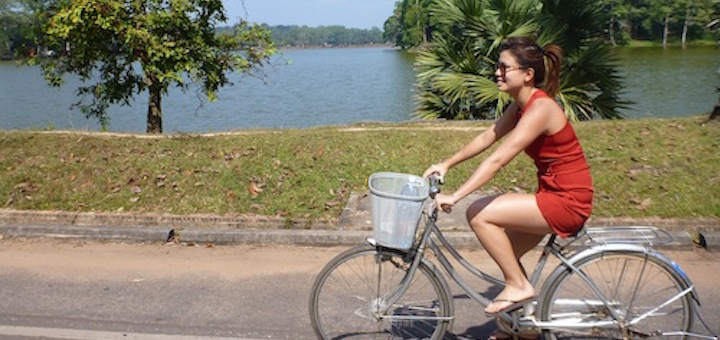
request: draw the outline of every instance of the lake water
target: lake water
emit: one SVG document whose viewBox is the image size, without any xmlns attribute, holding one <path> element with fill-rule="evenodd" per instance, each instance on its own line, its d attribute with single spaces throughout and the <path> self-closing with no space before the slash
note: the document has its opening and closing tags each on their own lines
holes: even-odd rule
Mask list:
<svg viewBox="0 0 720 340">
<path fill-rule="evenodd" d="M 410 120 L 415 103 L 413 86 L 415 75 L 412 56 L 405 52 L 389 48 L 351 48 L 335 49 L 287 50 L 274 58 L 274 65 L 265 69 L 265 80 L 235 75 L 235 85 L 221 89 L 216 102 L 207 102 L 197 88 L 184 92 L 173 88 L 162 100 L 164 132 L 215 132 L 254 128 L 299 128 L 327 125 L 342 125 L 365 121 L 380 121 L 393 122 Z M 627 90 L 623 98 L 636 102 L 632 108 L 624 112 L 629 118 L 683 116 L 709 112 L 719 97 L 714 88 L 720 85 L 720 50 L 712 48 L 670 49 L 649 48 L 645 49 L 621 49 L 617 51 L 622 61 L 621 71 L 626 77 Z M 71 111 L 70 106 L 77 101 L 75 90 L 80 81 L 68 76 L 66 85 L 60 88 L 51 88 L 45 84 L 39 68 L 18 66 L 11 62 L 0 62 L 0 129 L 46 129 L 100 130 L 95 119 L 87 119 L 76 109 Z M 141 94 L 131 107 L 110 107 L 110 130 L 121 132 L 144 132 L 146 127 L 147 94 Z"/>
</svg>

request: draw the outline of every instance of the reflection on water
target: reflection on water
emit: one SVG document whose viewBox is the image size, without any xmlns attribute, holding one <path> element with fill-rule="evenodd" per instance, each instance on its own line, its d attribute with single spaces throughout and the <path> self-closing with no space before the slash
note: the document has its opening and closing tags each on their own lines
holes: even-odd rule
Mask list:
<svg viewBox="0 0 720 340">
<path fill-rule="evenodd" d="M 216 102 L 206 102 L 197 88 L 184 93 L 174 88 L 163 99 L 163 122 L 165 132 L 205 132 L 257 128 L 302 127 L 349 124 L 362 121 L 398 121 L 409 120 L 414 107 L 414 73 L 411 56 L 403 51 L 385 48 L 290 50 L 277 57 L 275 66 L 264 69 L 266 80 L 235 75 L 235 85 L 221 89 Z M 635 105 L 624 113 L 632 118 L 654 116 L 662 117 L 688 115 L 709 112 L 717 99 L 714 86 L 720 86 L 720 50 L 711 48 L 678 49 L 617 49 L 622 62 L 621 72 L 626 75 L 627 90 L 624 98 L 634 101 Z M 68 77 L 66 86 L 54 89 L 46 85 L 38 68 L 18 67 L 11 62 L 1 62 L 0 67 L 0 129 L 41 129 L 46 128 L 88 130 L 100 130 L 94 119 L 88 120 L 77 110 L 68 109 L 77 100 L 75 89 L 79 82 L 76 78 Z M 145 132 L 147 95 L 143 94 L 129 107 L 114 107 L 110 109 L 110 131 Z"/>
<path fill-rule="evenodd" d="M 714 48 L 671 48 L 667 49 L 657 48 L 628 48 L 616 50 L 622 61 L 621 72 L 625 77 L 626 91 L 624 98 L 635 102 L 632 108 L 623 112 L 629 117 L 668 117 L 701 114 L 710 112 L 718 98 L 718 94 L 714 91 L 720 84 L 720 49 Z"/>
</svg>

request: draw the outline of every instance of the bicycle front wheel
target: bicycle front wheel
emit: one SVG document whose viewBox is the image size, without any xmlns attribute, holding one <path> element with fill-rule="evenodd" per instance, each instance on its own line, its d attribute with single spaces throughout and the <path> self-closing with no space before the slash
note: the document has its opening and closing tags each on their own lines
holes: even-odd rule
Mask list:
<svg viewBox="0 0 720 340">
<path fill-rule="evenodd" d="M 339 255 L 326 265 L 317 278 L 312 288 L 310 303 L 310 313 L 312 325 L 319 339 L 441 339 L 450 323 L 452 310 L 450 295 L 446 285 L 429 266 L 421 262 L 407 290 L 396 303 L 388 307 L 386 301 L 387 296 L 396 289 L 407 274 L 411 264 L 405 260 L 406 254 L 391 249 L 379 249 L 370 245 L 353 248 Z"/>
<path fill-rule="evenodd" d="M 546 291 L 540 309 L 540 321 L 556 323 L 554 328 L 543 331 L 546 339 L 616 339 L 658 337 L 664 332 L 677 332 L 688 331 L 692 323 L 691 300 L 690 294 L 677 298 L 687 287 L 686 282 L 670 264 L 651 254 L 618 250 L 600 252 L 578 261 L 576 265 L 597 287 L 600 292 L 608 301 L 607 307 L 590 287 L 576 272 L 566 269 L 548 279 L 550 285 Z M 663 336 L 662 338 L 679 339 L 684 337 Z M 611 310 L 619 316 L 618 320 L 613 319 Z"/>
</svg>

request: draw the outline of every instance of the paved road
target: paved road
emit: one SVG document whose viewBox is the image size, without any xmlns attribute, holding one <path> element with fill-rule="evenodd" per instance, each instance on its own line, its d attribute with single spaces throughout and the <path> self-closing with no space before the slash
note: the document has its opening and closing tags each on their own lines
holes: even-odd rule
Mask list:
<svg viewBox="0 0 720 340">
<path fill-rule="evenodd" d="M 325 263 L 344 248 L 334 247 L 267 246 L 237 245 L 232 246 L 141 244 L 128 244 L 109 242 L 4 238 L 0 243 L 0 339 L 178 339 L 182 340 L 257 339 L 313 339 L 307 309 L 308 295 L 312 281 Z M 720 293 L 717 288 L 720 281 L 716 273 L 720 272 L 720 254 L 701 251 L 667 251 L 694 280 L 705 305 L 703 312 L 711 325 L 720 325 Z M 457 294 L 456 303 L 459 315 L 452 332 L 460 339 L 486 338 L 495 328 L 494 323 L 483 315 L 482 310 Z M 467 250 L 462 253 L 479 266 L 497 275 L 497 271 L 484 252 Z"/>
</svg>

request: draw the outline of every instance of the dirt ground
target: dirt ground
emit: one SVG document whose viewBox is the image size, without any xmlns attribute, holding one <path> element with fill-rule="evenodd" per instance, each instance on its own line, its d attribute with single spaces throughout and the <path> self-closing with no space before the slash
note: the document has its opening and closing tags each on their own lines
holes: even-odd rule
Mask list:
<svg viewBox="0 0 720 340">
<path fill-rule="evenodd" d="M 23 268 L 57 277 L 59 275 L 77 279 L 90 272 L 95 276 L 117 276 L 121 274 L 134 274 L 139 278 L 163 277 L 187 274 L 187 268 L 212 276 L 238 279 L 255 276 L 261 276 L 288 273 L 319 271 L 325 263 L 345 248 L 312 248 L 284 246 L 228 246 L 173 244 L 127 243 L 66 240 L 36 239 L 0 239 L 0 267 Z"/>
<path fill-rule="evenodd" d="M 77 278 L 88 272 L 100 277 L 104 274 L 115 276 L 123 273 L 146 277 L 170 276 L 187 274 L 187 268 L 193 268 L 196 273 L 235 279 L 256 276 L 264 276 L 285 273 L 289 274 L 298 273 L 319 272 L 330 259 L 348 247 L 308 247 L 273 245 L 241 245 L 223 246 L 204 244 L 125 243 L 70 240 L 7 238 L 0 240 L 0 267 L 30 269 L 38 272 Z M 698 286 L 719 287 L 720 277 L 713 274 L 720 272 L 720 254 L 699 250 L 690 251 L 663 251 L 667 256 L 678 263 L 681 267 Z M 493 274 L 499 273 L 494 267 L 486 253 L 480 249 L 461 251 L 468 260 Z M 523 262 L 529 265 L 536 259 L 537 253 L 527 255 Z"/>
</svg>

